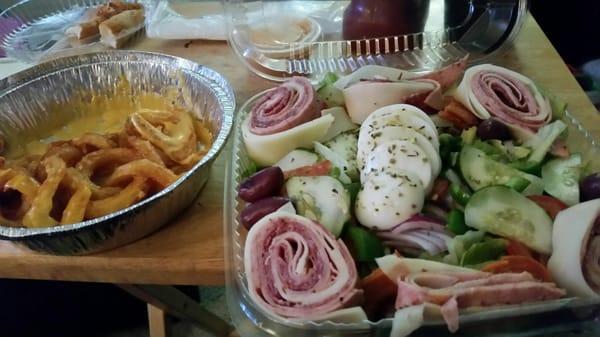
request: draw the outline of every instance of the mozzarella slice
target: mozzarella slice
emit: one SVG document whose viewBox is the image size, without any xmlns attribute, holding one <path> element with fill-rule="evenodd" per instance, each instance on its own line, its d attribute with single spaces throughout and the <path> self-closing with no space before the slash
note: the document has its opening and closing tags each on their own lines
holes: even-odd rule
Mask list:
<svg viewBox="0 0 600 337">
<path fill-rule="evenodd" d="M 253 160 L 260 166 L 270 166 L 275 164 L 288 153 L 297 148 L 313 148 L 313 141 L 321 141 L 334 121 L 334 116 L 328 114 L 285 131 L 269 135 L 257 135 L 252 133 L 249 128 L 250 115 L 243 121 L 242 128 L 242 134 L 245 146 L 249 156 Z"/>
<path fill-rule="evenodd" d="M 404 221 L 421 211 L 424 202 L 425 192 L 423 186 L 418 177 L 408 171 L 392 172 L 383 171 L 385 172 L 373 172 L 367 175 L 362 189 L 357 196 L 355 206 L 355 213 L 358 220 L 361 224 L 375 230 L 387 230 Z"/>
<path fill-rule="evenodd" d="M 363 123 L 366 124 L 373 125 L 373 127 L 385 125 L 397 125 L 402 124 L 402 117 L 406 115 L 411 115 L 419 118 L 429 125 L 432 129 L 436 130 L 436 126 L 433 120 L 422 110 L 412 105 L 406 104 L 395 104 L 380 108 L 369 115 Z"/>
<path fill-rule="evenodd" d="M 424 136 L 413 129 L 402 126 L 386 126 L 381 128 L 377 129 L 372 132 L 361 132 L 359 135 L 358 143 L 357 162 L 362 171 L 365 167 L 367 158 L 370 152 L 374 150 L 377 146 L 385 142 L 397 140 L 404 140 L 417 145 L 425 152 L 432 168 L 433 176 L 437 176 L 441 170 L 441 159 L 437 148 Z"/>
<path fill-rule="evenodd" d="M 424 150 L 415 144 L 405 140 L 395 140 L 381 143 L 368 155 L 365 166 L 361 173 L 361 181 L 364 182 L 368 174 L 372 172 L 396 172 L 405 171 L 414 173 L 420 180 L 427 194 L 433 186 L 434 174 L 431 163 Z"/>
</svg>

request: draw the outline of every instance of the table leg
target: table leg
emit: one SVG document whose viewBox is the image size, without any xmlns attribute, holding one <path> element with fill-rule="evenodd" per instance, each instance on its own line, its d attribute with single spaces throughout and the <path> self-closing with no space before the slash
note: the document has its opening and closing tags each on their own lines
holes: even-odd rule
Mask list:
<svg viewBox="0 0 600 337">
<path fill-rule="evenodd" d="M 234 334 L 234 327 L 216 315 L 202 307 L 199 303 L 195 301 L 179 290 L 171 286 L 141 285 L 119 284 L 118 286 L 132 295 L 153 306 L 165 312 L 181 319 L 187 320 L 197 324 L 202 329 L 219 337 L 227 337 Z"/>
<path fill-rule="evenodd" d="M 167 331 L 166 316 L 165 312 L 151 304 L 148 303 L 147 306 L 148 315 L 149 331 L 149 337 L 167 337 L 168 333 Z"/>
</svg>

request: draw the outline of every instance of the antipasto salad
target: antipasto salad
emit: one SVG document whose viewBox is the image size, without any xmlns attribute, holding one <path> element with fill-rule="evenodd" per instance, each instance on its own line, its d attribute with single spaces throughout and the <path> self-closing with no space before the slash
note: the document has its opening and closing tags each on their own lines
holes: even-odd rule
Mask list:
<svg viewBox="0 0 600 337">
<path fill-rule="evenodd" d="M 238 197 L 245 205 L 238 221 L 248 230 L 244 248 L 244 268 L 251 299 L 263 310 L 282 319 L 354 322 L 394 317 L 392 336 L 406 336 L 430 319 L 443 319 L 452 333 L 458 329 L 461 310 L 479 310 L 551 300 L 569 296 L 591 297 L 600 294 L 600 227 L 596 226 L 600 205 L 600 175 L 588 171 L 584 157 L 567 149 L 568 126 L 562 121 L 566 106 L 526 77 L 514 71 L 490 64 L 466 67 L 466 59 L 427 75 L 378 66 L 366 66 L 343 78 L 329 73 L 316 88 L 306 78 L 294 77 L 258 97 L 242 124 L 244 148 L 257 169 L 248 171 L 238 189 Z"/>
</svg>

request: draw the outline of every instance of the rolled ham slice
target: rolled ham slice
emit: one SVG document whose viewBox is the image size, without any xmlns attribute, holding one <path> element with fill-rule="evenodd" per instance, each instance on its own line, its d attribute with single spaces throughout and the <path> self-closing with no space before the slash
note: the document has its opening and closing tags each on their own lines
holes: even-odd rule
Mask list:
<svg viewBox="0 0 600 337">
<path fill-rule="evenodd" d="M 600 199 L 594 199 L 571 207 L 559 213 L 555 220 L 553 228 L 553 252 L 548 264 L 548 268 L 555 282 L 567 290 L 569 295 L 583 297 L 597 297 L 600 293 L 600 223 L 599 219 L 600 211 Z"/>
<path fill-rule="evenodd" d="M 271 90 L 257 100 L 250 113 L 250 131 L 255 134 L 260 135 L 269 135 L 284 131 L 317 118 L 321 116 L 321 110 L 322 106 L 312 85 L 306 78 L 300 77 L 293 77 L 282 84 L 278 87 Z"/>
<path fill-rule="evenodd" d="M 363 292 L 355 288 L 357 281 L 357 271 L 349 251 L 341 240 L 337 240 L 321 225 L 311 220 L 294 214 L 275 212 L 263 218 L 252 227 L 246 240 L 244 262 L 250 296 L 258 306 L 268 312 L 281 317 L 310 319 L 317 318 L 337 310 L 355 305 L 360 301 Z"/>
<path fill-rule="evenodd" d="M 542 95 L 532 80 L 518 73 L 508 69 L 489 64 L 484 64 L 468 68 L 454 95 L 455 98 L 480 119 L 496 118 L 514 128 L 534 132 L 551 121 L 552 115 L 551 107 L 548 99 Z"/>
<path fill-rule="evenodd" d="M 350 117 L 354 123 L 360 124 L 374 111 L 382 107 L 394 104 L 407 103 L 418 107 L 425 110 L 433 110 L 437 111 L 443 108 L 442 90 L 440 84 L 433 80 L 423 79 L 425 80 L 410 80 L 392 81 L 370 80 L 358 82 L 343 90 L 347 110 Z"/>
</svg>

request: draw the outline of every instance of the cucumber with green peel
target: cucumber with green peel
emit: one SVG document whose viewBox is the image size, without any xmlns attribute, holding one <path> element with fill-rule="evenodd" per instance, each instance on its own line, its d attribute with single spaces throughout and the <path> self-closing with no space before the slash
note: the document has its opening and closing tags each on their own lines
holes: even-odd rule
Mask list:
<svg viewBox="0 0 600 337">
<path fill-rule="evenodd" d="M 579 187 L 579 181 L 581 177 L 582 165 L 582 160 L 581 155 L 577 153 L 572 155 L 568 158 L 564 159 L 555 159 L 548 162 L 542 167 L 542 178 L 544 190 L 549 194 L 564 202 L 567 205 L 572 206 L 579 203 L 580 194 Z"/>
<path fill-rule="evenodd" d="M 488 143 L 498 149 L 508 160 L 512 161 L 525 158 L 531 153 L 531 149 L 523 146 L 517 146 L 510 142 L 503 142 L 497 139 L 488 140 Z"/>
<path fill-rule="evenodd" d="M 531 249 L 540 253 L 547 254 L 552 253 L 552 221 L 546 212 L 535 203 L 518 192 L 503 186 L 491 186 L 480 190 L 473 194 L 465 208 L 465 221 L 467 226 L 503 237 L 512 239 L 520 242 Z"/>
<path fill-rule="evenodd" d="M 323 144 L 330 149 L 330 150 L 344 158 L 347 165 L 345 171 L 346 175 L 353 181 L 358 181 L 360 173 L 356 157 L 358 149 L 358 131 L 348 131 L 340 134 L 331 140 Z"/>
<path fill-rule="evenodd" d="M 488 156 L 481 150 L 472 146 L 463 146 L 459 158 L 461 173 L 468 185 L 475 191 L 488 186 L 497 185 L 502 185 L 516 188 L 523 192 L 528 186 L 524 183 L 523 179 L 529 180 L 530 185 L 537 185 L 533 188 L 540 185 L 539 178 L 517 170 L 507 165 L 494 160 Z"/>
<path fill-rule="evenodd" d="M 472 144 L 475 139 L 476 139 L 477 131 L 477 127 L 474 126 L 470 128 L 462 131 L 461 135 L 462 143 L 467 145 Z"/>
<path fill-rule="evenodd" d="M 280 167 L 282 171 L 290 171 L 296 169 L 300 167 L 312 165 L 316 163 L 319 158 L 317 154 L 311 151 L 306 150 L 302 149 L 297 149 L 292 151 L 286 155 L 274 165 Z"/>
<path fill-rule="evenodd" d="M 521 173 L 521 176 L 530 181 L 529 185 L 524 188 L 520 193 L 526 196 L 531 195 L 539 195 L 543 194 L 543 184 L 542 179 L 537 176 L 530 174 L 525 173 Z"/>
<path fill-rule="evenodd" d="M 347 190 L 341 182 L 334 178 L 329 176 L 316 176 L 312 177 L 292 177 L 286 181 L 285 188 L 288 196 L 294 205 L 298 214 L 310 219 L 318 222 L 330 231 L 334 236 L 338 237 L 341 233 L 345 223 L 351 218 L 350 208 L 351 200 L 350 196 Z"/>
</svg>

